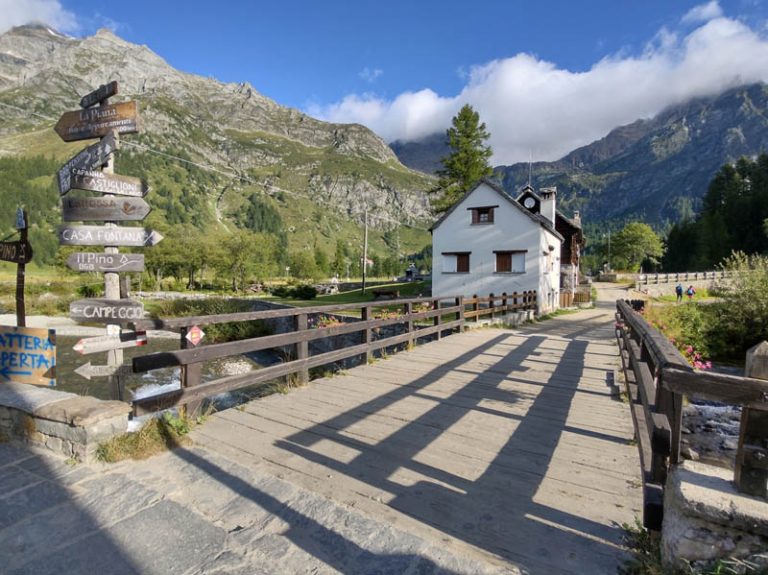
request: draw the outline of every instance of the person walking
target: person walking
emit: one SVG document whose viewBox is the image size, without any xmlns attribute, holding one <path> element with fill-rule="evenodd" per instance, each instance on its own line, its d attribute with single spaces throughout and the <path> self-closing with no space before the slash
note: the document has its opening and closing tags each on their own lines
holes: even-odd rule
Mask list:
<svg viewBox="0 0 768 575">
<path fill-rule="evenodd" d="M 689 285 L 689 286 L 686 291 L 686 293 L 688 297 L 688 302 L 692 301 L 692 299 L 696 292 L 694 287 L 692 286 L 694 285 Z"/>
<path fill-rule="evenodd" d="M 678 283 L 675 288 L 676 298 L 676 303 L 681 303 L 683 299 L 683 287 L 681 283 Z"/>
</svg>

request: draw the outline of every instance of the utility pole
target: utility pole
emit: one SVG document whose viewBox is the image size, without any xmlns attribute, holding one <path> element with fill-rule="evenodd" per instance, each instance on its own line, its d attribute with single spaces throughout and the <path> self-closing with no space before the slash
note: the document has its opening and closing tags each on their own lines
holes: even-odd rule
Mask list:
<svg viewBox="0 0 768 575">
<path fill-rule="evenodd" d="M 362 293 L 365 294 L 366 292 L 366 277 L 367 259 L 368 237 L 368 209 L 367 206 L 365 210 L 364 229 L 364 244 L 363 251 L 362 274 Z"/>
</svg>

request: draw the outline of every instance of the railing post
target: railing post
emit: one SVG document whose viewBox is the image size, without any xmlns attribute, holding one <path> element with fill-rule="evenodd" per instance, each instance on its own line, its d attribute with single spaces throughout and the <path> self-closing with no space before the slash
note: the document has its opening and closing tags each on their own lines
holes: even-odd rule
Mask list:
<svg viewBox="0 0 768 575">
<path fill-rule="evenodd" d="M 513 308 L 516 312 L 518 309 L 518 294 L 516 291 L 512 293 Z"/>
<path fill-rule="evenodd" d="M 408 349 L 412 348 L 414 344 L 413 331 L 414 333 L 414 323 L 412 315 L 413 313 L 413 303 L 409 301 L 404 304 L 404 312 L 407 318 L 406 328 L 407 332 L 410 336 L 408 340 Z"/>
<path fill-rule="evenodd" d="M 464 327 L 464 309 L 463 296 L 459 296 L 455 298 L 455 305 L 459 307 L 459 311 L 457 311 L 455 315 L 455 319 L 461 323 L 458 328 L 458 332 L 461 333 Z"/>
<path fill-rule="evenodd" d="M 180 370 L 180 380 L 182 388 L 192 387 L 199 384 L 201 380 L 202 363 L 195 363 L 182 366 Z M 182 410 L 182 416 L 191 418 L 198 416 L 202 405 L 200 400 L 183 405 Z M 188 326 L 183 326 L 180 331 L 180 349 L 187 349 L 191 346 L 191 342 L 186 338 L 189 328 Z"/>
<path fill-rule="evenodd" d="M 489 298 L 490 319 L 492 322 L 495 316 L 494 310 L 495 308 L 495 297 L 493 293 L 489 293 Z"/>
<path fill-rule="evenodd" d="M 471 297 L 473 298 L 472 311 L 475 312 L 479 312 L 479 307 L 478 296 L 479 295 L 475 294 Z M 479 320 L 479 314 L 475 313 L 473 317 L 474 317 L 474 323 L 477 323 Z"/>
<path fill-rule="evenodd" d="M 294 343 L 296 360 L 303 360 L 309 358 L 309 343 L 306 341 Z M 296 332 L 308 330 L 308 316 L 306 313 L 302 313 L 294 316 L 294 329 Z M 297 380 L 299 384 L 306 384 L 309 380 L 308 368 L 303 368 L 297 371 Z"/>
<path fill-rule="evenodd" d="M 433 326 L 440 326 L 442 322 L 441 314 L 440 316 L 439 312 L 433 319 Z M 434 299 L 432 306 L 433 310 L 440 310 L 440 303 L 439 299 Z M 438 341 L 441 340 L 441 331 L 439 328 L 436 332 L 436 338 Z"/>
<path fill-rule="evenodd" d="M 738 448 L 736 458 L 734 480 L 738 490 L 743 493 L 765 498 L 768 494 L 767 490 L 768 474 L 768 411 L 751 408 L 743 407 L 742 410 Z M 764 341 L 747 351 L 745 375 L 752 378 L 768 380 L 768 342 Z"/>
<path fill-rule="evenodd" d="M 370 328 L 367 328 L 361 331 L 361 344 L 369 345 L 372 341 L 372 332 Z M 362 306 L 361 315 L 362 322 L 369 321 L 371 318 L 371 306 Z M 361 356 L 361 363 L 365 365 L 371 361 L 372 357 L 370 349 L 367 349 Z"/>
<path fill-rule="evenodd" d="M 505 319 L 508 313 L 508 297 L 506 292 L 503 292 L 502 295 L 501 305 L 503 317 L 504 315 Z"/>
</svg>

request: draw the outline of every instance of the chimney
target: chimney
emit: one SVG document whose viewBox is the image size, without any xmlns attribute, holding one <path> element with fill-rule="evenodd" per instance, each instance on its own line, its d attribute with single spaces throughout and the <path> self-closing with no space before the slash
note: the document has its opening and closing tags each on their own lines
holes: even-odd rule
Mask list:
<svg viewBox="0 0 768 575">
<path fill-rule="evenodd" d="M 550 187 L 540 189 L 541 203 L 540 214 L 549 220 L 553 226 L 555 225 L 556 213 L 556 187 Z"/>
<path fill-rule="evenodd" d="M 580 213 L 577 209 L 577 211 L 574 211 L 573 221 L 578 225 L 580 226 L 581 224 Z"/>
</svg>

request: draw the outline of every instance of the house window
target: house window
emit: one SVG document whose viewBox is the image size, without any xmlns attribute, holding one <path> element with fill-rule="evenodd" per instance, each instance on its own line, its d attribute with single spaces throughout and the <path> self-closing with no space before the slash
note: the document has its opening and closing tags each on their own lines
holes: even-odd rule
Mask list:
<svg viewBox="0 0 768 575">
<path fill-rule="evenodd" d="M 525 273 L 525 259 L 527 250 L 511 250 L 509 251 L 495 251 L 496 259 L 496 264 L 495 273 Z"/>
<path fill-rule="evenodd" d="M 443 273 L 469 273 L 469 264 L 470 252 L 454 252 L 450 253 L 442 252 L 443 260 Z"/>
<path fill-rule="evenodd" d="M 471 212 L 473 225 L 488 224 L 494 224 L 494 209 L 499 206 L 484 206 L 482 207 L 476 207 L 468 208 Z"/>
</svg>

